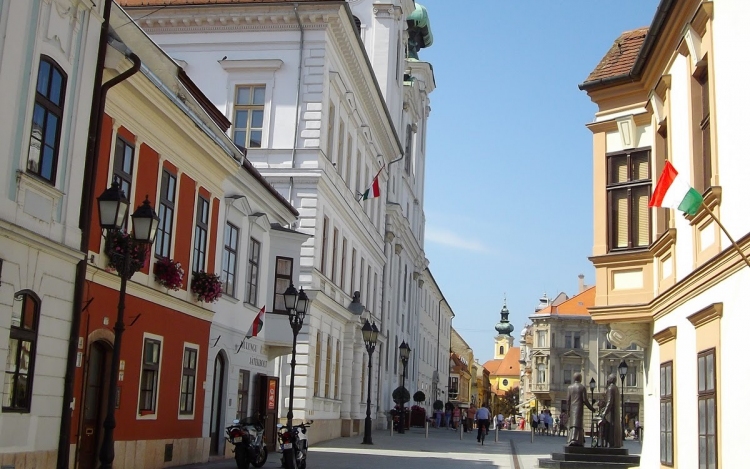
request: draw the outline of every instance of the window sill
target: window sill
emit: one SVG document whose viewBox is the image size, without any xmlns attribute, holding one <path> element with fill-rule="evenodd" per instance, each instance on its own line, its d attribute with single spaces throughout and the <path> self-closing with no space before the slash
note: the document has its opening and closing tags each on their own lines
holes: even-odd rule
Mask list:
<svg viewBox="0 0 750 469">
<path fill-rule="evenodd" d="M 227 301 L 233 304 L 237 304 L 241 301 L 239 299 L 226 293 L 222 293 L 221 298 L 222 299 Z"/>
</svg>

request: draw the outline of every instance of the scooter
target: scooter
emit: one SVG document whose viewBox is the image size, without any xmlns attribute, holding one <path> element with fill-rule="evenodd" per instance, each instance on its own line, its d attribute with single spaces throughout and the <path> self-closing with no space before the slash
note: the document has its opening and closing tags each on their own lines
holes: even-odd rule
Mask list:
<svg viewBox="0 0 750 469">
<path fill-rule="evenodd" d="M 293 426 L 291 431 L 283 424 L 277 424 L 277 432 L 280 445 L 281 455 L 281 465 L 286 469 L 306 469 L 306 465 L 308 445 L 308 441 L 306 436 L 307 430 L 313 423 L 313 421 L 302 423 Z"/>
<path fill-rule="evenodd" d="M 234 419 L 232 424 L 226 428 L 226 440 L 234 446 L 235 459 L 237 464 L 238 469 L 248 469 L 251 463 L 253 467 L 262 467 L 265 463 L 267 459 L 267 451 L 265 437 L 264 424 L 257 418 L 247 417 L 241 420 Z"/>
</svg>

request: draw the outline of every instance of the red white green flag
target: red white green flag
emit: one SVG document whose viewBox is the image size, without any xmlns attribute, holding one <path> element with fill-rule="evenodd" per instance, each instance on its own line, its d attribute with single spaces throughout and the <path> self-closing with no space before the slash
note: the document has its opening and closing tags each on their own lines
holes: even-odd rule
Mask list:
<svg viewBox="0 0 750 469">
<path fill-rule="evenodd" d="M 265 311 L 265 306 L 263 306 L 254 320 L 252 324 L 250 329 L 246 335 L 246 337 L 250 338 L 252 337 L 256 337 L 262 329 L 263 325 L 263 319 Z"/>
<path fill-rule="evenodd" d="M 375 176 L 372 182 L 368 188 L 362 195 L 362 199 L 360 200 L 365 200 L 375 198 L 380 196 L 379 179 L 379 175 L 382 170 L 384 166 L 383 165 Z"/>
<path fill-rule="evenodd" d="M 667 161 L 649 202 L 649 207 L 653 207 L 674 208 L 690 215 L 695 215 L 698 211 L 703 201 L 701 194 L 689 184 L 687 180 L 682 176 L 678 172 L 669 161 Z"/>
</svg>

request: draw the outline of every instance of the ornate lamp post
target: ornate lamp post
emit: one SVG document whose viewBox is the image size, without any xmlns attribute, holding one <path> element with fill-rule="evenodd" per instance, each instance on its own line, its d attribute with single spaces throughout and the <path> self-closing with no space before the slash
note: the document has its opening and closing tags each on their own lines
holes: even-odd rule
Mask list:
<svg viewBox="0 0 750 469">
<path fill-rule="evenodd" d="M 308 311 L 310 302 L 306 294 L 301 287 L 299 293 L 292 283 L 284 293 L 284 297 L 285 307 L 288 312 L 290 325 L 293 333 L 293 344 L 291 366 L 290 388 L 289 395 L 289 403 L 287 415 L 287 427 L 292 433 L 293 417 L 294 382 L 295 376 L 297 336 L 303 324 L 304 318 Z"/>
<path fill-rule="evenodd" d="M 592 377 L 589 383 L 589 387 L 591 391 L 592 401 L 591 400 L 592 407 L 595 403 L 594 393 L 596 386 L 596 382 L 594 378 Z"/>
<path fill-rule="evenodd" d="M 141 259 L 134 259 L 132 249 L 152 244 L 157 230 L 159 218 L 146 199 L 131 216 L 133 224 L 132 234 L 127 235 L 122 252 L 113 250 L 110 254 L 120 279 L 120 288 L 116 322 L 114 328 L 114 339 L 110 370 L 107 403 L 107 414 L 103 424 L 104 430 L 101 449 L 99 453 L 100 469 L 111 469 L 114 458 L 114 430 L 116 426 L 115 411 L 122 337 L 124 330 L 124 315 L 127 281 L 142 267 Z M 101 229 L 106 231 L 108 235 L 121 230 L 128 211 L 129 201 L 117 182 L 113 182 L 110 188 L 106 189 L 97 199 Z"/>
<path fill-rule="evenodd" d="M 402 387 L 406 388 L 405 387 L 405 377 L 410 354 L 411 350 L 408 344 L 403 341 L 399 348 L 400 359 L 401 359 L 403 365 L 402 382 Z M 400 408 L 400 416 L 399 429 L 398 433 L 404 434 L 404 429 L 405 425 L 404 421 L 405 417 L 405 413 L 404 408 L 405 402 L 402 401 Z"/>
<path fill-rule="evenodd" d="M 624 438 L 625 425 L 624 402 L 624 381 L 628 371 L 628 366 L 625 360 L 622 360 L 618 367 L 618 371 L 621 379 L 621 419 L 623 434 Z"/>
<path fill-rule="evenodd" d="M 371 403 L 371 387 L 372 365 L 372 355 L 375 349 L 377 343 L 379 331 L 376 325 L 366 320 L 362 328 L 362 333 L 368 355 L 368 378 L 367 401 L 367 405 L 364 436 L 362 444 L 373 444 L 372 437 Z"/>
</svg>

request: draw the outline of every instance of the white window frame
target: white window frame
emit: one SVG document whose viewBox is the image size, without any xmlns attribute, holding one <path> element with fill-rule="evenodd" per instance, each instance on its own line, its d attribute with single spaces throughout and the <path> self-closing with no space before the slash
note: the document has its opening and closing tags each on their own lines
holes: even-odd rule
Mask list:
<svg viewBox="0 0 750 469">
<path fill-rule="evenodd" d="M 197 399 L 198 383 L 199 379 L 199 368 L 201 361 L 200 345 L 188 342 L 184 342 L 182 352 L 180 364 L 180 385 L 178 386 L 177 401 L 178 404 L 177 409 L 177 416 L 178 420 L 195 420 L 195 408 L 200 404 Z M 191 414 L 182 414 L 180 411 L 180 402 L 182 391 L 182 381 L 184 366 L 183 366 L 185 351 L 188 348 L 196 350 L 196 361 L 195 376 L 193 392 L 193 410 Z"/>
<path fill-rule="evenodd" d="M 158 416 L 159 402 L 159 393 L 161 389 L 162 370 L 164 353 L 164 337 L 162 336 L 150 333 L 144 332 L 141 345 L 141 353 L 139 363 L 138 394 L 136 409 L 136 420 L 156 420 Z M 156 386 L 154 412 L 149 414 L 142 415 L 140 412 L 140 389 L 143 372 L 143 362 L 145 347 L 145 343 L 146 339 L 151 339 L 160 343 L 160 351 L 157 381 Z"/>
</svg>

